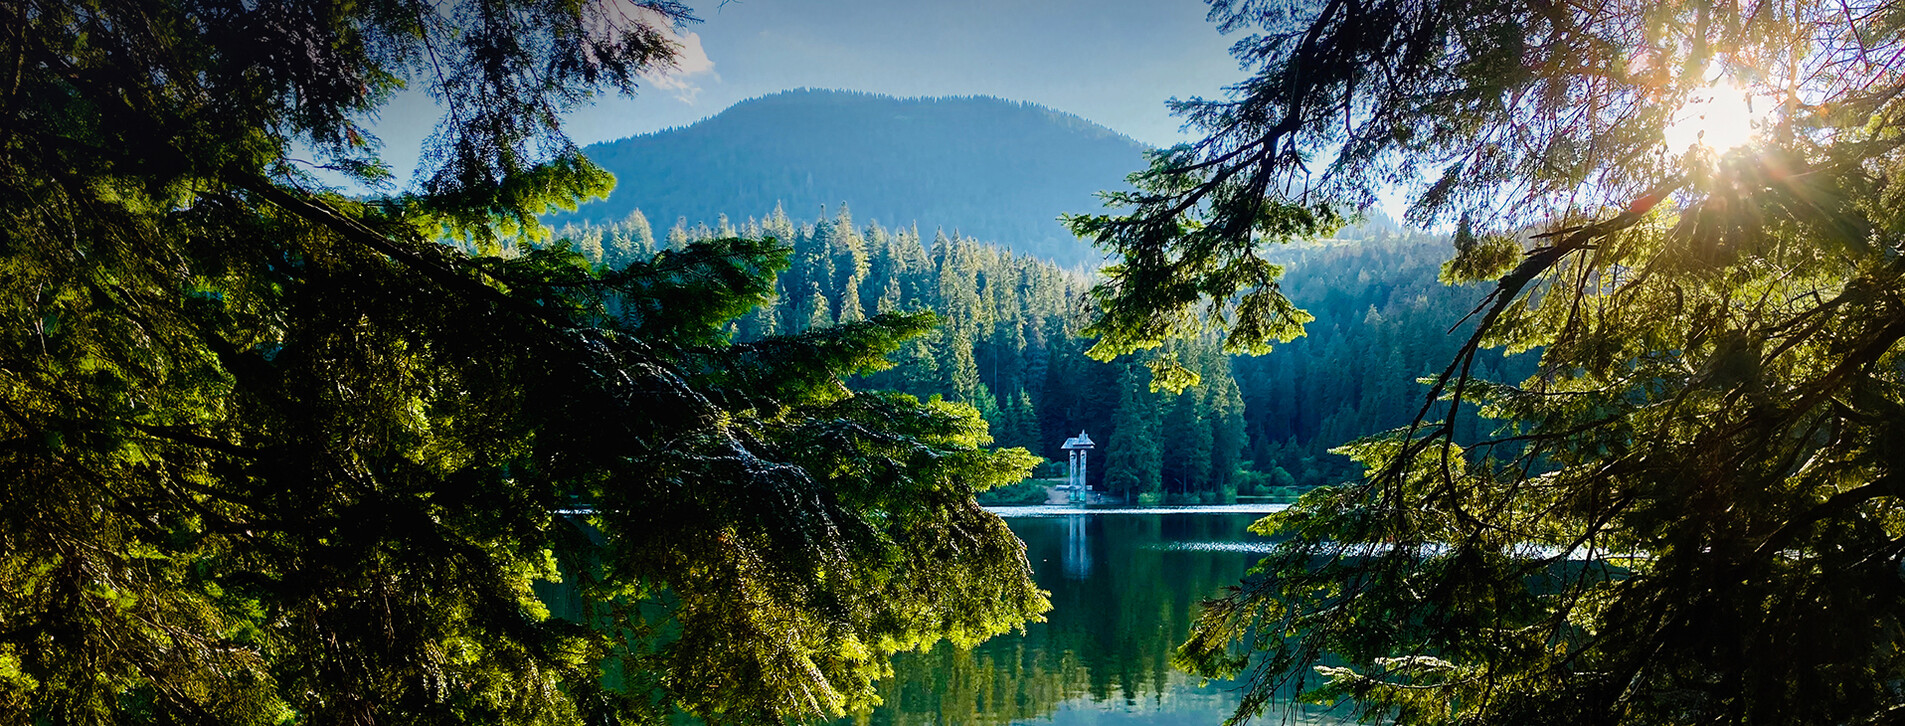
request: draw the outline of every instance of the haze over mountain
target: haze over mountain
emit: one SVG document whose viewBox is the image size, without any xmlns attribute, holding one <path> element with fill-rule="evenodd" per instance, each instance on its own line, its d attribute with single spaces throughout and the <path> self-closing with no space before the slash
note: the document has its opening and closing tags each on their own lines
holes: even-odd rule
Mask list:
<svg viewBox="0 0 1905 726">
<path fill-rule="evenodd" d="M 1061 213 L 1097 210 L 1095 191 L 1125 187 L 1124 176 L 1142 167 L 1144 145 L 1091 121 L 1033 104 L 983 97 L 901 99 L 867 93 L 801 89 L 748 100 L 692 125 L 588 146 L 585 153 L 619 179 L 613 195 L 553 221 L 615 222 L 639 207 L 660 232 L 684 217 L 689 225 L 711 223 L 723 212 L 736 221 L 767 215 L 780 202 L 791 217 L 812 218 L 845 202 L 857 220 L 876 219 L 891 227 L 918 223 L 929 236 L 937 225 L 1069 266 L 1097 264 L 1102 256 L 1087 243 L 1077 240 L 1055 220 Z"/>
</svg>

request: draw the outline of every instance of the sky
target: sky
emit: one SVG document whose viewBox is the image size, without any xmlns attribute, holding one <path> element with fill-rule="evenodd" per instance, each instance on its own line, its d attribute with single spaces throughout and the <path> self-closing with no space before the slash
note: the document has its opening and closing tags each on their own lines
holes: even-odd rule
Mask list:
<svg viewBox="0 0 1905 726">
<path fill-rule="evenodd" d="M 1223 87 L 1244 77 L 1227 50 L 1237 38 L 1220 35 L 1208 20 L 1201 0 L 729 0 L 688 0 L 700 21 L 677 31 L 683 51 L 679 70 L 651 77 L 636 97 L 606 96 L 568 115 L 566 132 L 581 145 L 690 124 L 746 99 L 799 87 L 853 90 L 900 96 L 986 95 L 1036 103 L 1083 117 L 1151 145 L 1166 145 L 1192 139 L 1163 105 L 1169 97 L 1220 96 Z M 423 94 L 407 94 L 386 107 L 375 129 L 385 143 L 385 156 L 402 179 L 439 114 Z"/>
</svg>

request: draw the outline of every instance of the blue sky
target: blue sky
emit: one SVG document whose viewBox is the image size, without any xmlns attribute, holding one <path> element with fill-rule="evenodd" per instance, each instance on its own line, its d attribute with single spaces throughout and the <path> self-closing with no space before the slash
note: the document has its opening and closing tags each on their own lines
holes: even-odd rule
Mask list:
<svg viewBox="0 0 1905 726">
<path fill-rule="evenodd" d="M 567 133 L 581 145 L 692 123 L 747 98 L 798 87 L 833 88 L 907 96 L 988 95 L 1037 103 L 1093 120 L 1148 144 L 1163 145 L 1189 139 L 1163 105 L 1169 97 L 1213 96 L 1243 75 L 1227 50 L 1235 38 L 1220 35 L 1205 19 L 1207 8 L 1202 0 L 727 0 L 688 2 L 702 21 L 679 31 L 685 51 L 680 71 L 652 79 L 636 98 L 606 97 L 569 115 Z M 407 179 L 417 146 L 435 123 L 437 112 L 419 93 L 402 97 L 386 108 L 376 129 L 401 180 Z"/>
</svg>

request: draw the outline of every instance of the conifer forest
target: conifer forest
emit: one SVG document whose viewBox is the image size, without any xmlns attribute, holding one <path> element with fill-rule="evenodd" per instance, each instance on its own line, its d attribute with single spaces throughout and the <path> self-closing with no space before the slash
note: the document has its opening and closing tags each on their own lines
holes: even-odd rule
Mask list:
<svg viewBox="0 0 1905 726">
<path fill-rule="evenodd" d="M 1157 0 L 1057 0 L 1037 6 L 632 0 L 18 0 L 0 14 L 0 724 L 762 724 L 1239 726 L 1255 723 L 1458 725 L 1872 724 L 1905 717 L 1905 181 L 1905 20 L 1891 0 Z"/>
<path fill-rule="evenodd" d="M 1104 467 L 1089 471 L 1092 485 L 1122 500 L 1180 504 L 1235 502 L 1237 494 L 1292 500 L 1308 489 L 1358 476 L 1356 462 L 1328 451 L 1362 433 L 1406 424 L 1419 402 L 1415 378 L 1431 374 L 1457 347 L 1444 332 L 1480 300 L 1484 291 L 1438 283 L 1439 265 L 1454 251 L 1445 237 L 1410 231 L 1381 218 L 1279 253 L 1290 270 L 1284 286 L 1291 298 L 1326 322 L 1280 356 L 1227 356 L 1213 338 L 1173 344 L 1203 377 L 1200 386 L 1180 392 L 1152 391 L 1147 355 L 1103 363 L 1086 355 L 1084 294 L 1092 278 L 1043 260 L 939 229 L 924 235 L 916 225 L 890 231 L 874 219 L 857 225 L 849 208 L 817 221 L 795 222 L 779 207 L 757 217 L 688 225 L 682 219 L 660 235 L 639 209 L 620 222 L 560 227 L 558 233 L 589 261 L 611 265 L 695 241 L 735 236 L 784 240 L 794 249 L 789 268 L 779 273 L 772 301 L 728 325 L 731 337 L 744 341 L 866 319 L 873 314 L 920 309 L 937 311 L 944 319 L 936 330 L 911 341 L 892 357 L 893 368 L 852 379 L 853 386 L 949 399 L 978 409 L 997 445 L 1024 448 L 1058 466 L 1065 458 L 1057 446 L 1087 421 L 1098 438 L 1132 443 L 1110 447 Z M 1532 361 L 1497 357 L 1480 361 L 1479 374 L 1491 380 L 1517 380 L 1532 372 Z"/>
</svg>

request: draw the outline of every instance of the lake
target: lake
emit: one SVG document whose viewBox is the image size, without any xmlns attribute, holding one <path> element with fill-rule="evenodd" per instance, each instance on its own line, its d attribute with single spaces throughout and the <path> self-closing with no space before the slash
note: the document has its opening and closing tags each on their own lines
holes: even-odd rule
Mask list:
<svg viewBox="0 0 1905 726">
<path fill-rule="evenodd" d="M 1262 506 L 1217 506 L 1159 510 L 1080 510 L 1063 507 L 995 507 L 1025 544 L 1039 586 L 1051 593 L 1052 610 L 1044 623 L 1028 624 L 1024 633 L 999 636 L 965 653 L 944 644 L 927 653 L 903 653 L 895 659 L 895 677 L 880 684 L 884 705 L 840 722 L 860 726 L 953 726 L 1005 724 L 1215 726 L 1231 714 L 1239 699 L 1233 683 L 1204 684 L 1170 666 L 1171 651 L 1185 638 L 1201 600 L 1240 580 L 1267 545 L 1246 528 L 1270 508 Z"/>
</svg>

